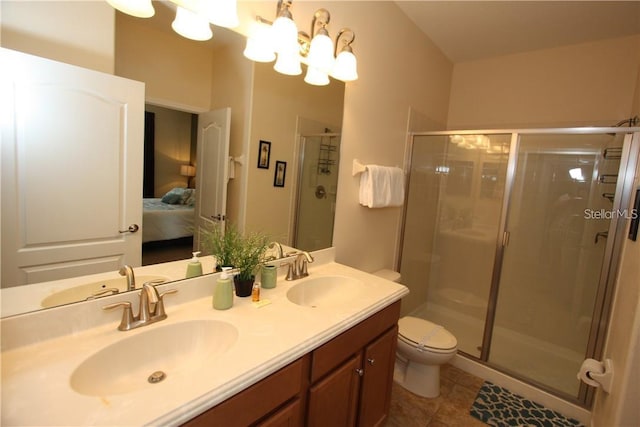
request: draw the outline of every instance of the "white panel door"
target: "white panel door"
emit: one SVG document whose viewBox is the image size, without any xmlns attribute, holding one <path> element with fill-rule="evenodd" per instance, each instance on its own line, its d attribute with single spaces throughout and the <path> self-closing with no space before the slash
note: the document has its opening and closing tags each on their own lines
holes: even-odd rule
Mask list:
<svg viewBox="0 0 640 427">
<path fill-rule="evenodd" d="M 229 157 L 230 122 L 231 111 L 230 107 L 203 113 L 198 115 L 197 156 L 197 180 L 196 184 L 197 192 L 196 217 L 197 231 L 195 235 L 194 247 L 202 250 L 200 243 L 200 230 L 212 227 L 216 224 L 224 228 L 226 213 L 226 206 L 228 175 Z"/>
<path fill-rule="evenodd" d="M 142 224 L 142 198 L 144 84 L 110 75 L 1 48 L 0 87 L 0 107 L 2 111 L 2 229 L 2 286 L 6 287 L 117 269 L 124 263 L 136 266 L 141 264 L 141 233 L 119 232 Z"/>
</svg>

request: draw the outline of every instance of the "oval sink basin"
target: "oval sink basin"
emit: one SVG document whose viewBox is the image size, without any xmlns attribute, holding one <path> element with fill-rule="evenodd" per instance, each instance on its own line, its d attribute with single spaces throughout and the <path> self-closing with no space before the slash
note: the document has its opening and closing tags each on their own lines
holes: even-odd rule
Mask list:
<svg viewBox="0 0 640 427">
<path fill-rule="evenodd" d="M 364 294 L 365 290 L 364 283 L 360 280 L 345 276 L 319 276 L 306 279 L 293 286 L 287 293 L 287 298 L 295 304 L 308 307 L 330 307 L 346 303 Z"/>
<path fill-rule="evenodd" d="M 118 293 L 127 291 L 126 278 L 124 277 L 115 278 L 97 281 L 80 285 L 56 292 L 48 296 L 41 301 L 41 307 L 46 308 L 86 300 L 86 299 L 111 295 L 113 293 L 105 293 L 103 296 L 98 294 L 112 288 L 118 289 Z M 138 289 L 143 283 L 156 280 L 168 280 L 169 277 L 152 275 L 135 276 Z"/>
<path fill-rule="evenodd" d="M 95 353 L 79 365 L 72 374 L 70 384 L 76 392 L 91 396 L 103 396 L 124 394 L 150 387 L 158 387 L 165 378 L 195 374 L 205 365 L 215 364 L 215 356 L 222 354 L 232 348 L 238 337 L 238 332 L 235 326 L 225 322 L 213 320 L 195 320 L 171 324 L 165 326 L 153 325 L 143 332 L 127 337 Z"/>
</svg>

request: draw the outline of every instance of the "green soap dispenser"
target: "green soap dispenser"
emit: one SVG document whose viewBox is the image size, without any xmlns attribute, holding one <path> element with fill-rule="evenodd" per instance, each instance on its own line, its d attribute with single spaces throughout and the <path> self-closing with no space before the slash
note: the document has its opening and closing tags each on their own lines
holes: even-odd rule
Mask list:
<svg viewBox="0 0 640 427">
<path fill-rule="evenodd" d="M 185 277 L 188 278 L 199 276 L 203 274 L 202 266 L 200 260 L 199 262 L 198 256 L 201 252 L 193 252 L 193 257 L 187 266 L 186 275 Z"/>
<path fill-rule="evenodd" d="M 213 298 L 213 308 L 219 310 L 225 310 L 231 308 L 233 304 L 233 282 L 231 276 L 231 267 L 223 267 L 222 272 L 217 280 Z"/>
</svg>

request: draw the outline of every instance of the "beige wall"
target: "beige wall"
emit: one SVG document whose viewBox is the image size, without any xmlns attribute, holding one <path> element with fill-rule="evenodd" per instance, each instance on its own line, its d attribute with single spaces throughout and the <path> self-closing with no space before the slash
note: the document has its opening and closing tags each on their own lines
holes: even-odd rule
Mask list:
<svg viewBox="0 0 640 427">
<path fill-rule="evenodd" d="M 144 110 L 155 113 L 155 141 L 154 145 L 155 157 L 155 197 L 161 197 L 174 187 L 187 187 L 187 177 L 180 175 L 180 166 L 190 164 L 191 150 L 191 114 L 155 106 L 147 105 Z"/>
<path fill-rule="evenodd" d="M 124 77 L 145 82 L 145 100 L 177 107 L 183 106 L 186 111 L 208 111 L 210 106 L 212 65 L 212 49 L 210 43 L 197 43 L 184 38 L 175 33 L 160 30 L 150 24 L 150 22 L 119 13 L 116 17 L 115 50 L 115 74 Z"/>
<path fill-rule="evenodd" d="M 295 195 L 294 190 L 297 171 L 297 159 L 294 154 L 298 145 L 297 130 L 299 117 L 329 124 L 336 128 L 341 127 L 343 112 L 344 86 L 341 82 L 333 81 L 327 86 L 319 87 L 305 84 L 302 76 L 287 76 L 274 72 L 271 64 L 256 63 L 255 68 L 248 164 L 248 181 L 252 184 L 248 187 L 246 202 L 246 224 L 253 229 L 267 232 L 276 240 L 290 244 L 290 235 L 293 206 L 291 201 Z M 259 140 L 271 141 L 270 168 L 266 169 L 257 168 Z M 276 161 L 287 162 L 285 187 L 274 187 L 274 171 Z"/>
<path fill-rule="evenodd" d="M 105 2 L 62 2 L 40 1 L 13 1 L 1 0 L 0 5 L 0 17 L 2 24 L 0 35 L 0 42 L 3 47 L 28 53 L 107 73 L 114 73 L 114 10 Z"/>
<path fill-rule="evenodd" d="M 456 64 L 454 68 L 448 124 L 448 129 L 542 127 L 556 127 L 594 125 L 611 125 L 629 117 L 632 107 L 635 87 L 637 83 L 640 64 L 640 36 L 635 36 L 505 56 Z"/>
<path fill-rule="evenodd" d="M 358 204 L 359 178 L 351 176 L 352 160 L 357 158 L 366 164 L 377 164 L 391 166 L 403 166 L 410 106 L 419 111 L 439 128 L 444 128 L 446 122 L 452 65 L 446 58 L 412 23 L 395 4 L 388 2 L 336 2 L 331 4 L 332 20 L 334 15 L 345 19 L 357 34 L 353 49 L 358 58 L 360 79 L 346 85 L 343 132 L 334 235 L 334 244 L 338 261 L 366 271 L 374 271 L 381 268 L 395 268 L 399 230 L 402 214 L 401 208 L 369 209 Z"/>
<path fill-rule="evenodd" d="M 232 157 L 236 158 L 249 151 L 246 147 L 248 143 L 250 127 L 250 108 L 252 97 L 253 75 L 253 63 L 245 59 L 242 53 L 244 46 L 244 37 L 237 36 L 228 39 L 224 47 L 216 47 L 213 52 L 212 59 L 211 109 L 231 107 L 230 147 L 229 152 Z M 246 196 L 248 164 L 242 165 L 236 163 L 234 178 L 229 180 L 227 198 L 227 219 L 243 230 L 245 206 L 244 201 Z"/>
</svg>

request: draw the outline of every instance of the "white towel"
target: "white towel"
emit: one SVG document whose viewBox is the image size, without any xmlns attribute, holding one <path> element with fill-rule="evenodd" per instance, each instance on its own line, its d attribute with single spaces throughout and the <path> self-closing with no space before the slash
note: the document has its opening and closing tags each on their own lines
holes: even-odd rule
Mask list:
<svg viewBox="0 0 640 427">
<path fill-rule="evenodd" d="M 401 168 L 393 167 L 388 167 L 373 165 L 368 165 L 362 174 L 360 180 L 359 200 L 360 204 L 372 208 L 376 208 L 400 206 L 404 203 L 404 174 Z"/>
</svg>

